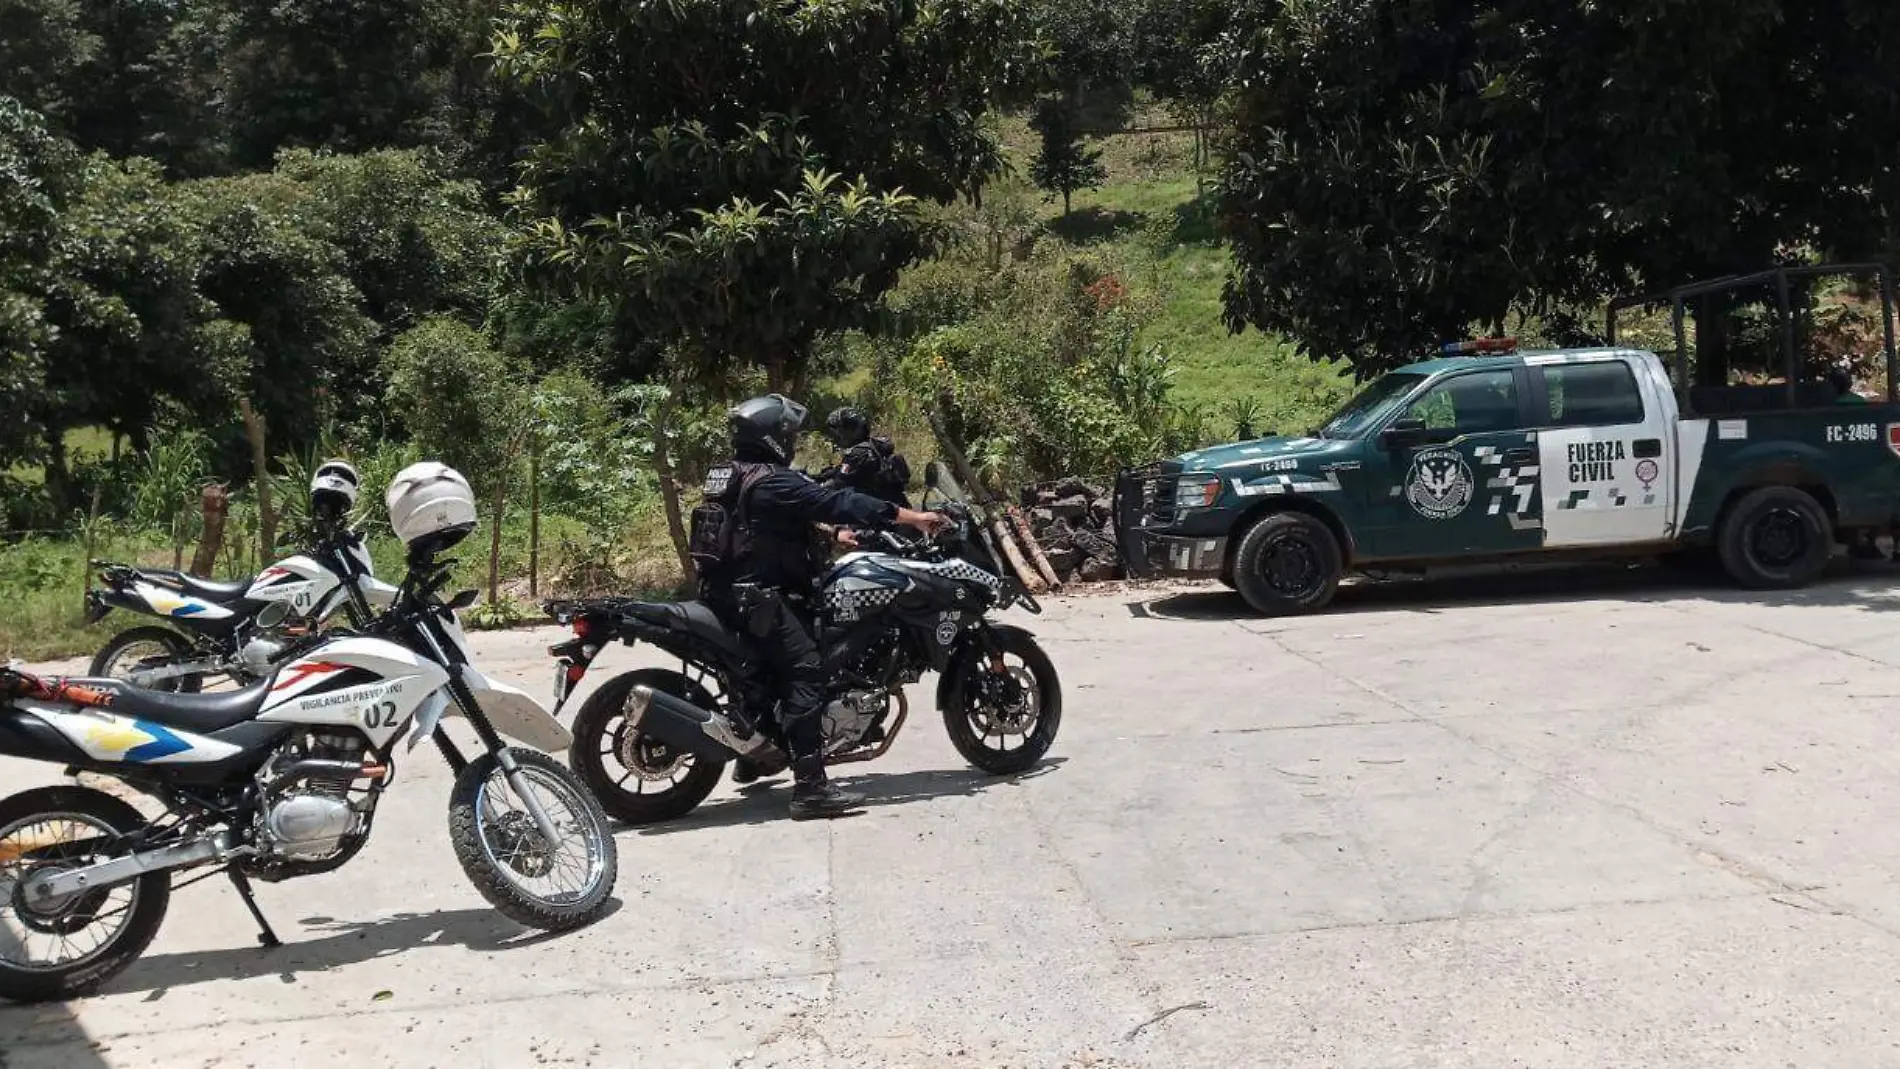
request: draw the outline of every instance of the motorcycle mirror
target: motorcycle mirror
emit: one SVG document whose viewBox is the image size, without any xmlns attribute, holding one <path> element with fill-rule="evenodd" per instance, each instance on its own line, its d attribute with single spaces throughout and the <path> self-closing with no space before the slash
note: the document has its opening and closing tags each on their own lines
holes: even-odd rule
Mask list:
<svg viewBox="0 0 1900 1069">
<path fill-rule="evenodd" d="M 932 461 L 926 466 L 925 475 L 925 487 L 932 490 L 940 490 L 943 472 L 943 465 L 937 461 Z"/>
<path fill-rule="evenodd" d="M 467 589 L 456 594 L 446 605 L 452 610 L 459 611 L 474 605 L 479 595 L 478 591 L 474 589 Z"/>
</svg>

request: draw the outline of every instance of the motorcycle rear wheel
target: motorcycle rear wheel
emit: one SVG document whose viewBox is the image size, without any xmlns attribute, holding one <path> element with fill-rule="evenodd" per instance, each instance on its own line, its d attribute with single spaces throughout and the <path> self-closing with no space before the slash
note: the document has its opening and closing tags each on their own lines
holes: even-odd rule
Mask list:
<svg viewBox="0 0 1900 1069">
<path fill-rule="evenodd" d="M 34 789 L 0 800 L 0 936 L 0 998 L 22 1002 L 64 1000 L 88 994 L 135 962 L 150 944 L 166 915 L 171 887 L 169 872 L 152 872 L 128 882 L 69 896 L 64 902 L 28 904 L 22 887 L 29 873 L 46 869 L 71 869 L 120 855 L 80 849 L 80 843 L 129 835 L 148 823 L 131 805 L 93 788 L 65 786 Z M 95 928 L 116 919 L 118 923 L 83 952 L 73 944 Z M 48 958 L 34 958 L 34 947 L 45 947 Z"/>
<path fill-rule="evenodd" d="M 626 704 L 634 686 L 642 685 L 710 710 L 716 708 L 716 700 L 703 686 L 672 670 L 640 669 L 610 679 L 586 699 L 572 724 L 573 741 L 568 750 L 568 763 L 607 813 L 626 824 L 641 825 L 680 818 L 701 804 L 721 780 L 726 764 L 695 755 L 674 753 L 640 735 L 626 723 Z"/>
<path fill-rule="evenodd" d="M 195 658 L 190 640 L 173 630 L 159 626 L 140 626 L 116 634 L 103 646 L 90 665 L 87 675 L 97 678 L 129 679 L 129 672 L 142 662 L 162 657 L 171 660 L 187 660 Z M 203 677 L 197 673 L 165 680 L 148 689 L 167 692 L 196 693 L 202 689 Z M 137 652 L 143 647 L 147 652 Z"/>
</svg>

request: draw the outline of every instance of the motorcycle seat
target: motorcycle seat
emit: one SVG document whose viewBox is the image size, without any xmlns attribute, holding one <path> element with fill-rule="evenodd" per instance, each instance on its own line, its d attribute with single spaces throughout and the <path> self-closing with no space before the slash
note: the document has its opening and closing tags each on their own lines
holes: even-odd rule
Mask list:
<svg viewBox="0 0 1900 1069">
<path fill-rule="evenodd" d="M 623 607 L 622 611 L 628 616 L 646 623 L 691 635 L 733 655 L 743 655 L 738 637 L 725 626 L 709 606 L 699 600 L 668 603 L 654 603 L 636 602 Z"/>
<path fill-rule="evenodd" d="M 68 679 L 70 685 L 82 686 L 101 693 L 108 700 L 99 707 L 102 711 L 198 734 L 211 734 L 256 718 L 267 700 L 271 683 L 267 680 L 239 690 L 197 694 L 156 691 L 136 687 L 123 680 L 107 678 Z"/>
<path fill-rule="evenodd" d="M 184 594 L 217 604 L 224 604 L 242 599 L 254 580 L 250 577 L 230 582 L 211 581 L 170 569 L 146 569 L 139 572 L 140 576 L 154 583 L 177 590 Z"/>
</svg>

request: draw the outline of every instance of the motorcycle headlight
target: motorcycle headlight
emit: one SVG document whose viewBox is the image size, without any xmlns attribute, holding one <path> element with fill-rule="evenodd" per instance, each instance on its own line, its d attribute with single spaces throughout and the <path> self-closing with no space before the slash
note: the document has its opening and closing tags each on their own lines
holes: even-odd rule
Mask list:
<svg viewBox="0 0 1900 1069">
<path fill-rule="evenodd" d="M 1177 511 L 1183 512 L 1194 509 L 1211 507 L 1219 497 L 1221 484 L 1219 479 L 1213 476 L 1193 475 L 1179 478 L 1176 484 L 1175 503 Z"/>
</svg>

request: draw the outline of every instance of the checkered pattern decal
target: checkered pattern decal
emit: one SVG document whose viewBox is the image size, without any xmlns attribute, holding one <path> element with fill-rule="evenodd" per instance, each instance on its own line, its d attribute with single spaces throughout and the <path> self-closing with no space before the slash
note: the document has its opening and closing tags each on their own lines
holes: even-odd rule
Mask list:
<svg viewBox="0 0 1900 1069">
<path fill-rule="evenodd" d="M 1570 510 L 1627 507 L 1633 499 L 1619 488 L 1611 487 L 1599 490 L 1587 488 L 1571 490 L 1565 499 L 1557 504 L 1557 509 Z M 1650 506 L 1656 503 L 1657 495 L 1653 489 L 1643 493 L 1638 501 L 1643 506 Z"/>
<path fill-rule="evenodd" d="M 1292 493 L 1315 493 L 1339 491 L 1343 489 L 1337 471 L 1326 471 L 1324 480 L 1297 473 L 1278 473 L 1255 477 L 1250 482 L 1236 477 L 1232 482 L 1236 494 L 1243 497 L 1277 495 Z"/>
<path fill-rule="evenodd" d="M 821 590 L 820 603 L 822 608 L 842 620 L 855 620 L 863 613 L 884 608 L 893 602 L 902 592 L 897 588 L 854 577 L 842 577 Z"/>
<path fill-rule="evenodd" d="M 1541 467 L 1536 463 L 1512 467 L 1505 464 L 1503 448 L 1487 445 L 1475 449 L 1483 487 L 1491 492 L 1486 514 L 1493 516 L 1510 515 L 1514 521 L 1530 518 Z"/>
</svg>

